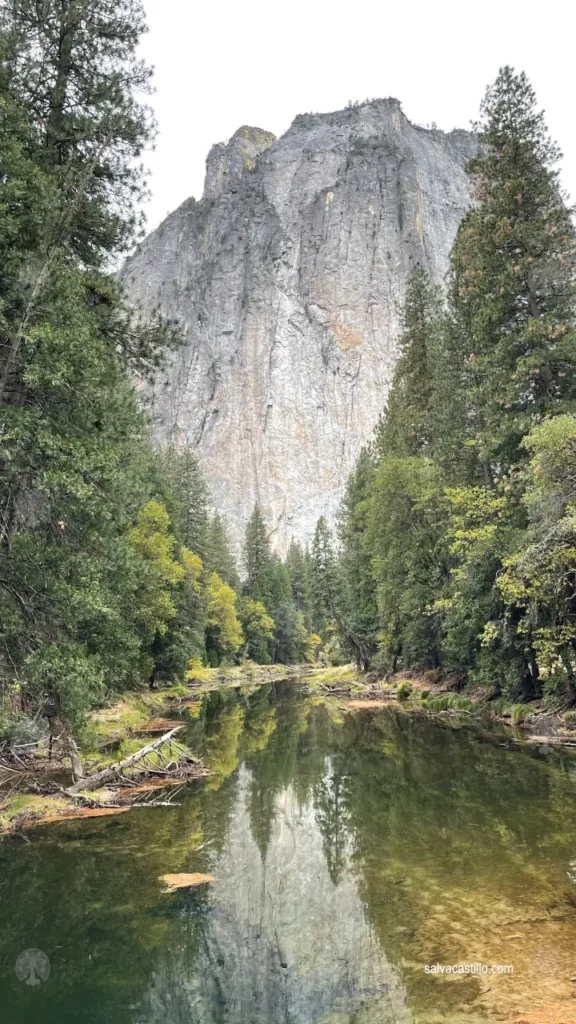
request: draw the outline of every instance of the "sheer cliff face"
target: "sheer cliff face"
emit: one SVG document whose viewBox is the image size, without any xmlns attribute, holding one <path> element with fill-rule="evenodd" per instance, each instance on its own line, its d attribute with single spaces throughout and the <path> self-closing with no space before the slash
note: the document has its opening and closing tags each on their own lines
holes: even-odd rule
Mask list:
<svg viewBox="0 0 576 1024">
<path fill-rule="evenodd" d="M 411 125 L 395 100 L 378 100 L 337 113 L 299 116 L 281 139 L 255 128 L 242 127 L 227 144 L 215 145 L 208 156 L 204 199 L 189 199 L 143 242 L 125 266 L 121 276 L 130 298 L 148 312 L 157 309 L 181 323 L 187 341 L 154 388 L 152 407 L 157 438 L 193 441 L 197 447 L 214 501 L 237 541 L 256 499 L 271 525 L 273 545 L 282 552 L 292 537 L 309 540 L 319 515 L 333 516 L 360 447 L 369 438 L 385 402 L 395 361 L 399 311 L 408 272 L 419 261 L 440 281 L 447 269 L 449 252 L 459 220 L 470 201 L 470 182 L 463 167 L 475 148 L 474 136 L 461 130 L 448 134 Z"/>
</svg>

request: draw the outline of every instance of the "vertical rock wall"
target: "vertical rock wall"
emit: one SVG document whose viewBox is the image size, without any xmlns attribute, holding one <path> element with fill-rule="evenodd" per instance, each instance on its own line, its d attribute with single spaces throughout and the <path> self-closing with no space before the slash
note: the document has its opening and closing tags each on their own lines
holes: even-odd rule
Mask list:
<svg viewBox="0 0 576 1024">
<path fill-rule="evenodd" d="M 438 280 L 443 279 L 457 225 L 471 198 L 471 184 L 463 168 L 476 146 L 474 135 L 464 131 L 427 130 L 409 123 L 396 99 L 378 100 L 335 113 L 300 115 L 281 139 L 255 128 L 239 128 L 228 144 L 214 145 L 208 157 L 204 198 L 188 200 L 142 243 L 124 267 L 121 276 L 130 298 L 149 312 L 158 309 L 181 323 L 187 341 L 155 385 L 152 403 L 155 433 L 160 440 L 187 439 L 196 444 L 213 499 L 237 542 L 256 499 L 270 523 L 274 547 L 283 552 L 292 537 L 309 540 L 319 515 L 333 516 L 360 447 L 369 438 L 385 402 L 395 362 L 399 312 L 408 273 L 418 261 Z"/>
</svg>

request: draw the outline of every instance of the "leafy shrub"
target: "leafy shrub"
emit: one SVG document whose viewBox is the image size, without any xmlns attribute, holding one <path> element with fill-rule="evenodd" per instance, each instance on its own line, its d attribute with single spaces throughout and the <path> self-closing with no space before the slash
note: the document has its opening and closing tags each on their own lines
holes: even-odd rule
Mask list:
<svg viewBox="0 0 576 1024">
<path fill-rule="evenodd" d="M 398 701 L 402 702 L 407 700 L 411 695 L 413 691 L 413 686 L 409 683 L 404 681 L 399 684 L 396 690 L 396 697 Z"/>
</svg>

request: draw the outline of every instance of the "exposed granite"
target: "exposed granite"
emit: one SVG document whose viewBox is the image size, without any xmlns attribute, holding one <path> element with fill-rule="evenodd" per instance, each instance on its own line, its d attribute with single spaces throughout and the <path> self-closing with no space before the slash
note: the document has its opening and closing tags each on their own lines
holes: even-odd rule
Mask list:
<svg viewBox="0 0 576 1024">
<path fill-rule="evenodd" d="M 281 139 L 255 128 L 241 127 L 228 143 L 213 147 L 208 158 L 204 199 L 189 199 L 140 245 L 120 274 L 131 299 L 149 312 L 157 308 L 181 322 L 187 341 L 155 388 L 152 405 L 156 437 L 188 439 L 196 443 L 213 498 L 238 542 L 254 502 L 258 499 L 272 528 L 273 544 L 284 551 L 292 536 L 309 540 L 319 515 L 334 516 L 346 479 L 361 446 L 369 437 L 385 402 L 395 361 L 399 311 L 408 272 L 419 261 L 440 281 L 448 268 L 448 255 L 459 220 L 470 202 L 471 188 L 463 167 L 476 146 L 474 135 L 458 130 L 447 134 L 410 124 L 396 99 L 376 100 L 335 113 L 300 115 Z"/>
</svg>

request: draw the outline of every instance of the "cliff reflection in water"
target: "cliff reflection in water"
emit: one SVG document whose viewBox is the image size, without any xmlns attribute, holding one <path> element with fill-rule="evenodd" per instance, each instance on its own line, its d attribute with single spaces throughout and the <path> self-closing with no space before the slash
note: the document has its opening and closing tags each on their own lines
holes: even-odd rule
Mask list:
<svg viewBox="0 0 576 1024">
<path fill-rule="evenodd" d="M 274 822 L 265 853 L 261 854 L 250 829 L 250 801 L 254 779 L 250 771 L 242 767 L 225 847 L 211 866 L 216 879 L 205 915 L 195 925 L 203 934 L 191 944 L 199 951 L 192 959 L 184 938 L 161 958 L 148 994 L 147 1024 L 182 1024 L 196 1021 L 208 1024 L 230 1021 L 255 1024 L 328 1022 L 332 1024 L 406 1022 L 410 1019 L 398 974 L 388 963 L 371 925 L 367 921 L 350 863 L 351 843 L 342 842 L 340 879 L 336 885 L 327 866 L 320 811 L 312 803 L 302 803 L 291 785 L 274 797 Z M 322 785 L 329 789 L 334 784 L 328 759 Z"/>
</svg>

